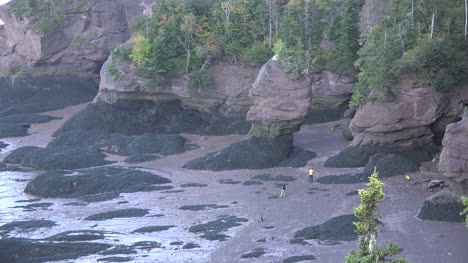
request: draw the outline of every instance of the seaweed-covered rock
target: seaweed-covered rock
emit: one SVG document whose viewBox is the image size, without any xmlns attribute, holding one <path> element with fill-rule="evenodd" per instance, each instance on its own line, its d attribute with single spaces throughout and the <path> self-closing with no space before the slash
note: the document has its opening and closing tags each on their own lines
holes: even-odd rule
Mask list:
<svg viewBox="0 0 468 263">
<path fill-rule="evenodd" d="M 83 220 L 94 221 L 102 221 L 115 218 L 123 218 L 138 217 L 142 217 L 149 213 L 149 210 L 147 209 L 129 208 L 131 209 L 125 209 L 110 211 L 108 212 L 98 213 L 87 217 Z"/>
<path fill-rule="evenodd" d="M 295 256 L 289 257 L 283 260 L 283 263 L 293 263 L 305 261 L 311 261 L 316 259 L 316 257 L 312 255 L 304 255 L 302 256 Z"/>
<path fill-rule="evenodd" d="M 205 224 L 201 224 L 189 227 L 189 231 L 193 233 L 202 233 L 201 237 L 210 240 L 216 240 L 223 241 L 225 240 L 230 236 L 220 233 L 234 227 L 241 226 L 240 222 L 247 222 L 248 220 L 244 218 L 239 218 L 235 216 L 220 216 L 217 220 L 209 222 Z"/>
<path fill-rule="evenodd" d="M 195 110 L 190 110 L 182 108 L 180 104 L 180 100 L 174 100 L 170 101 L 151 102 L 131 101 L 121 101 L 110 104 L 102 102 L 97 102 L 89 105 L 84 109 L 73 116 L 60 128 L 54 134 L 55 137 L 65 132 L 75 130 L 101 130 L 113 133 L 119 133 L 133 135 L 148 133 L 193 133 L 200 134 L 219 135 L 237 133 L 246 133 L 250 126 L 243 124 L 235 125 L 232 123 L 239 123 L 232 119 L 227 119 L 220 116 L 210 116 Z M 244 118 L 241 122 L 246 123 Z"/>
<path fill-rule="evenodd" d="M 32 180 L 26 187 L 25 192 L 38 196 L 49 197 L 74 198 L 88 195 L 106 193 L 125 193 L 143 191 L 151 191 L 157 189 L 153 184 L 164 184 L 172 182 L 168 179 L 148 172 L 138 170 L 119 167 L 100 167 L 96 168 L 82 169 L 72 171 L 64 170 L 60 170 L 50 171 L 39 175 Z"/>
<path fill-rule="evenodd" d="M 378 153 L 398 154 L 414 162 L 419 163 L 426 161 L 432 160 L 433 156 L 436 152 L 436 148 L 432 145 L 424 145 L 419 147 L 408 149 L 403 149 L 397 145 L 387 144 L 367 144 L 369 145 L 349 146 L 336 155 L 331 157 L 325 162 L 324 166 L 329 167 L 341 168 L 350 167 L 363 167 L 369 162 L 370 157 Z"/>
<path fill-rule="evenodd" d="M 104 160 L 105 156 L 101 153 L 97 151 L 79 147 L 71 146 L 62 146 L 42 148 L 26 146 L 13 151 L 10 155 L 5 158 L 5 162 L 9 163 L 20 164 L 25 166 L 43 170 L 66 169 L 73 169 L 105 165 L 113 162 Z"/>
<path fill-rule="evenodd" d="M 160 159 L 160 157 L 154 155 L 144 154 L 135 154 L 137 155 L 132 155 L 128 157 L 123 161 L 126 163 L 133 164 L 145 162 Z"/>
<path fill-rule="evenodd" d="M 308 227 L 296 232 L 294 236 L 296 238 L 311 239 L 328 240 L 345 241 L 349 241 L 356 240 L 358 237 L 353 222 L 357 222 L 360 220 L 351 214 L 348 215 L 342 215 L 331 219 L 319 225 Z"/>
<path fill-rule="evenodd" d="M 0 138 L 13 137 L 17 137 L 26 136 L 27 134 L 27 127 L 24 125 L 13 123 L 6 123 L 0 122 Z"/>
<path fill-rule="evenodd" d="M 4 158 L 4 163 L 20 164 L 26 154 L 34 150 L 41 149 L 40 147 L 34 146 L 26 146 L 15 149 L 9 155 Z"/>
<path fill-rule="evenodd" d="M 0 78 L 0 117 L 11 115 L 29 113 L 36 113 L 50 111 L 60 109 L 69 106 L 91 101 L 97 93 L 97 84 L 94 80 L 90 80 L 68 76 L 56 76 L 52 78 L 46 76 L 42 77 L 24 76 L 13 79 L 11 78 Z"/>
<path fill-rule="evenodd" d="M 169 155 L 176 154 L 184 152 L 184 146 L 186 139 L 179 135 L 167 135 L 147 134 L 137 136 L 128 144 L 119 151 L 118 152 L 119 154 L 128 156 L 138 154 L 146 154 L 159 153 L 163 155 Z"/>
<path fill-rule="evenodd" d="M 105 238 L 104 234 L 105 233 L 101 231 L 89 230 L 79 230 L 75 231 L 68 231 L 57 234 L 49 237 L 44 240 L 55 241 L 87 241 L 103 239 Z"/>
<path fill-rule="evenodd" d="M 266 250 L 263 248 L 255 248 L 252 252 L 246 253 L 241 255 L 241 258 L 258 258 L 263 255 L 266 254 Z"/>
<path fill-rule="evenodd" d="M 261 169 L 282 166 L 290 166 L 297 167 L 304 166 L 307 161 L 315 157 L 315 153 L 299 150 L 294 152 L 292 142 L 292 135 L 286 135 L 277 137 L 260 137 L 254 136 L 244 140 L 234 143 L 218 152 L 210 153 L 187 163 L 182 167 L 197 170 L 211 170 L 215 171 L 241 169 Z M 304 153 L 297 153 L 301 151 Z"/>
<path fill-rule="evenodd" d="M 146 134 L 134 136 L 124 135 L 125 134 L 111 133 L 100 130 L 78 130 L 63 133 L 61 134 L 50 142 L 47 147 L 66 146 L 73 146 L 82 147 L 95 150 L 102 150 L 111 153 L 128 156 L 140 154 L 149 154 L 158 153 L 164 155 L 168 155 L 181 153 L 186 150 L 186 139 L 180 135 L 168 134 Z"/>
<path fill-rule="evenodd" d="M 47 115 L 37 114 L 14 114 L 1 118 L 0 119 L 0 123 L 5 123 L 26 124 L 36 124 L 45 123 L 49 122 L 53 120 L 62 119 L 60 118 Z"/>
<path fill-rule="evenodd" d="M 145 233 L 158 232 L 167 230 L 176 226 L 172 225 L 165 225 L 163 226 L 152 226 L 142 227 L 137 229 L 131 232 L 134 233 Z"/>
<path fill-rule="evenodd" d="M 108 244 L 92 243 L 62 243 L 38 241 L 24 239 L 9 238 L 0 240 L 0 262 L 41 262 L 58 261 L 72 259 L 76 259 L 85 256 L 98 253 L 110 247 Z"/>
<path fill-rule="evenodd" d="M 133 260 L 133 258 L 129 257 L 122 257 L 115 256 L 111 257 L 107 257 L 99 259 L 96 261 L 103 262 L 129 262 Z"/>
<path fill-rule="evenodd" d="M 369 160 L 368 164 L 365 167 L 363 173 L 369 176 L 373 173 L 375 167 L 379 175 L 379 178 L 384 178 L 398 175 L 402 175 L 408 172 L 413 172 L 418 170 L 419 164 L 412 161 L 400 155 L 380 153 L 372 156 Z"/>
<path fill-rule="evenodd" d="M 317 182 L 321 184 L 354 184 L 358 183 L 367 182 L 368 180 L 369 175 L 367 175 L 363 173 L 353 173 L 349 174 L 331 175 L 326 176 L 322 176 L 317 179 Z"/>
<path fill-rule="evenodd" d="M 0 141 L 0 151 L 2 148 L 6 148 L 9 144 L 7 144 L 3 142 Z"/>
<path fill-rule="evenodd" d="M 46 220 L 32 220 L 30 221 L 18 221 L 5 224 L 1 226 L 0 225 L 0 230 L 12 230 L 19 229 L 23 230 L 28 229 L 47 228 L 52 227 L 56 225 L 54 221 Z"/>
<path fill-rule="evenodd" d="M 463 211 L 464 207 L 459 197 L 458 197 L 452 192 L 446 189 L 434 194 L 427 198 L 424 202 L 421 208 L 417 217 L 424 220 L 444 221 L 457 222 L 464 222 L 464 216 L 460 215 L 460 212 Z"/>
</svg>

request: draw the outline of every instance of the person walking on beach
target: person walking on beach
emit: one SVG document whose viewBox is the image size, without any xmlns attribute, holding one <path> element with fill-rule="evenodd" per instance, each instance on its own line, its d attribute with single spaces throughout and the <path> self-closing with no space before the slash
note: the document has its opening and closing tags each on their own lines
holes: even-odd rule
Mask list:
<svg viewBox="0 0 468 263">
<path fill-rule="evenodd" d="M 314 176 L 314 170 L 312 169 L 309 170 L 309 175 L 308 180 L 309 178 L 309 183 L 313 183 L 314 181 L 313 174 Z"/>
<path fill-rule="evenodd" d="M 280 198 L 285 197 L 285 194 L 286 186 L 284 183 L 281 189 L 280 196 Z"/>
</svg>

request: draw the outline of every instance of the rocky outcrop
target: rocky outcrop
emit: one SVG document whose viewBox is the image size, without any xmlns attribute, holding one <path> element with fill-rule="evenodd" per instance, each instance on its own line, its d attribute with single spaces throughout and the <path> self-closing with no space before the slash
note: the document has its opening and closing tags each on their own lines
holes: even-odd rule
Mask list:
<svg viewBox="0 0 468 263">
<path fill-rule="evenodd" d="M 403 154 L 411 160 L 419 163 L 430 160 L 435 152 L 433 145 L 435 136 L 440 137 L 440 130 L 458 118 L 463 107 L 460 94 L 464 89 L 458 89 L 450 94 L 435 93 L 430 86 L 425 86 L 402 77 L 394 87 L 393 102 L 369 102 L 359 107 L 349 126 L 354 138 L 349 147 L 327 161 L 325 165 L 331 167 L 355 167 L 365 165 L 371 156 L 377 153 L 390 153 Z"/>
<path fill-rule="evenodd" d="M 183 168 L 202 170 L 200 169 L 218 171 L 223 170 L 246 169 L 261 169 L 275 167 L 300 167 L 305 165 L 307 161 L 315 157 L 315 153 L 294 148 L 292 134 L 298 130 L 303 122 L 308 110 L 310 102 L 310 79 L 291 80 L 278 63 L 275 58 L 271 58 L 262 68 L 249 94 L 254 104 L 247 114 L 247 120 L 253 123 L 248 138 L 232 144 L 218 152 L 209 153 L 185 164 Z"/>
<path fill-rule="evenodd" d="M 366 35 L 370 28 L 378 24 L 385 11 L 386 10 L 391 7 L 391 1 L 369 0 L 365 0 L 361 13 L 360 18 L 360 32 Z"/>
<path fill-rule="evenodd" d="M 462 110 L 463 106 L 459 96 L 455 94 L 449 95 L 435 93 L 430 86 L 422 86 L 407 79 L 402 79 L 395 85 L 394 90 L 396 90 L 394 102 L 382 102 L 366 103 L 357 110 L 356 114 L 350 124 L 350 128 L 354 136 L 352 143 L 353 146 L 370 144 L 379 144 L 386 143 L 397 144 L 403 148 L 413 148 L 416 146 L 431 144 L 433 139 L 434 134 L 431 129 L 431 125 L 443 119 L 450 119 L 457 118 Z"/>
<path fill-rule="evenodd" d="M 116 56 L 112 56 L 104 63 L 101 73 L 101 80 L 99 93 L 94 102 L 102 102 L 110 104 L 125 100 L 140 101 L 180 100 L 182 107 L 210 114 L 214 112 L 219 112 L 225 115 L 235 115 L 238 113 L 243 113 L 244 118 L 251 105 L 251 101 L 248 97 L 248 93 L 260 69 L 248 67 L 242 64 L 227 64 L 223 63 L 213 65 L 210 69 L 210 78 L 213 86 L 205 90 L 197 90 L 191 89 L 188 85 L 188 75 L 182 74 L 167 78 L 167 83 L 160 85 L 151 85 L 151 80 L 140 76 L 136 72 L 134 65 Z M 111 64 L 119 73 L 110 74 L 108 70 Z M 129 42 L 119 47 L 119 50 L 129 49 Z"/>
<path fill-rule="evenodd" d="M 97 72 L 97 70 L 113 48 L 129 39 L 128 22 L 137 14 L 141 14 L 145 8 L 142 4 L 146 1 L 99 0 L 82 1 L 82 5 L 69 1 L 57 1 L 64 11 L 65 21 L 59 25 L 50 27 L 46 32 L 39 32 L 32 27 L 38 20 L 39 13 L 38 9 L 30 17 L 23 17 L 19 14 L 15 13 L 12 9 L 18 1 L 14 0 L 0 7 L 0 19 L 4 21 L 3 29 L 0 28 L 0 48 L 0 62 L 0 71 L 9 72 L 21 66 L 24 71 L 40 73 L 71 73 L 77 75 L 89 75 Z"/>
<path fill-rule="evenodd" d="M 441 221 L 458 222 L 464 222 L 464 216 L 460 215 L 464 207 L 459 197 L 449 190 L 445 189 L 438 192 L 432 195 L 425 200 L 417 216 L 419 218 L 425 220 Z"/>
<path fill-rule="evenodd" d="M 267 62 L 262 68 L 250 91 L 249 96 L 251 97 L 254 104 L 247 114 L 247 120 L 253 123 L 251 132 L 255 135 L 268 135 L 272 137 L 282 135 L 291 134 L 299 130 L 300 126 L 304 121 L 306 115 L 310 104 L 311 91 L 310 86 L 311 82 L 311 78 L 304 78 L 297 80 L 291 80 L 288 76 L 282 69 L 275 57 Z"/>
<path fill-rule="evenodd" d="M 319 73 L 313 75 L 313 79 L 311 87 L 311 92 L 312 98 L 308 113 L 305 120 L 305 123 L 316 123 L 334 121 L 342 118 L 344 113 L 348 107 L 348 102 L 351 97 L 353 87 L 355 82 L 354 78 L 347 76 L 338 74 L 328 70 L 324 70 Z"/>
<path fill-rule="evenodd" d="M 468 111 L 465 110 L 463 120 L 459 122 L 448 125 L 446 129 L 445 136 L 442 143 L 443 145 L 443 149 L 439 159 L 438 169 L 447 176 L 459 182 L 463 182 L 468 183 Z"/>
</svg>

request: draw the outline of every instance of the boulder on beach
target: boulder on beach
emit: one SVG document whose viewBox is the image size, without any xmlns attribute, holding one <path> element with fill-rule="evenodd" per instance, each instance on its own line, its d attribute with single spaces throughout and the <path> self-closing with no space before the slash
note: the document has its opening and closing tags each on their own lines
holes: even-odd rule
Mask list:
<svg viewBox="0 0 468 263">
<path fill-rule="evenodd" d="M 97 151 L 73 146 L 62 146 L 42 148 L 38 147 L 26 146 L 17 149 L 11 152 L 11 154 L 5 158 L 4 162 L 8 163 L 17 164 L 42 170 L 69 169 L 74 169 L 97 166 L 113 163 L 105 160 L 105 155 Z"/>
<path fill-rule="evenodd" d="M 408 172 L 413 172 L 418 170 L 419 164 L 408 159 L 400 155 L 379 153 L 372 156 L 362 172 L 369 177 L 373 173 L 375 168 L 378 173 L 379 178 L 384 178 L 398 175 L 402 175 Z"/>
<path fill-rule="evenodd" d="M 234 119 L 227 119 L 220 116 L 208 116 L 198 111 L 182 108 L 180 100 L 173 100 L 169 101 L 152 102 L 132 101 L 121 101 L 110 104 L 102 102 L 97 102 L 89 105 L 84 109 L 76 114 L 64 123 L 64 125 L 55 132 L 54 136 L 73 130 L 100 130 L 112 133 L 119 133 L 133 135 L 137 135 L 147 133 L 188 133 L 214 135 L 220 135 L 238 133 L 247 133 L 250 125 L 243 119 L 241 124 Z"/>
<path fill-rule="evenodd" d="M 134 136 L 116 133 L 111 133 L 100 130 L 77 130 L 66 132 L 61 134 L 50 142 L 47 147 L 60 146 L 72 146 L 83 147 L 89 149 L 105 151 L 109 153 L 127 156 L 142 154 L 153 154 L 158 153 L 162 155 L 169 155 L 181 153 L 189 149 L 189 145 L 186 145 L 187 140 L 182 136 L 174 134 L 156 134 L 150 133 Z"/>
<path fill-rule="evenodd" d="M 218 152 L 211 153 L 186 163 L 183 167 L 188 169 L 201 170 L 210 170 L 217 171 L 224 170 L 247 169 L 261 169 L 275 167 L 300 167 L 305 165 L 307 161 L 315 157 L 315 153 L 298 149 L 294 149 L 292 143 L 292 135 L 287 135 L 276 137 L 251 137 L 232 144 Z"/>
<path fill-rule="evenodd" d="M 460 215 L 464 208 L 464 207 L 459 197 L 458 197 L 452 192 L 446 189 L 438 192 L 432 195 L 425 200 L 417 216 L 419 218 L 425 220 L 441 221 L 458 222 L 464 222 L 464 216 Z"/>
<path fill-rule="evenodd" d="M 308 227 L 296 232 L 294 236 L 295 238 L 310 239 L 326 240 L 343 241 L 352 241 L 357 239 L 358 235 L 355 230 L 353 222 L 357 222 L 360 220 L 351 214 L 343 215 L 332 218 L 325 222 L 321 224 L 314 226 Z"/>
<path fill-rule="evenodd" d="M 105 193 L 127 193 L 143 191 L 152 191 L 158 189 L 155 185 L 160 184 L 166 184 L 172 182 L 168 179 L 148 172 L 133 169 L 118 167 L 99 167 L 95 168 L 81 169 L 72 171 L 68 170 L 56 170 L 43 173 L 34 178 L 26 187 L 25 192 L 33 195 L 45 197 L 74 198 Z"/>
<path fill-rule="evenodd" d="M 112 246 L 107 244 L 93 243 L 71 242 L 60 243 L 54 242 L 48 242 L 24 239 L 12 238 L 0 239 L 0 262 L 43 262 L 58 261 L 74 259 L 93 254 L 96 254 L 107 249 Z"/>
<path fill-rule="evenodd" d="M 338 168 L 355 167 L 364 167 L 372 156 L 378 153 L 398 154 L 416 163 L 432 160 L 433 156 L 437 151 L 435 147 L 431 145 L 426 145 L 409 150 L 405 150 L 395 145 L 389 144 L 367 144 L 369 145 L 349 146 L 327 160 L 324 165 L 326 167 Z"/>
</svg>

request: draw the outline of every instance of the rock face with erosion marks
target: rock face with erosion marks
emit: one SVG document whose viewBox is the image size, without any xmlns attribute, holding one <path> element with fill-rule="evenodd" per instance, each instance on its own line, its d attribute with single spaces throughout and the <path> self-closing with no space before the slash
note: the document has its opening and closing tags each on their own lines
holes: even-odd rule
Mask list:
<svg viewBox="0 0 468 263">
<path fill-rule="evenodd" d="M 254 104 L 247 114 L 247 120 L 253 124 L 251 132 L 255 135 L 262 135 L 277 136 L 291 134 L 299 130 L 300 126 L 304 121 L 306 115 L 310 104 L 311 91 L 310 86 L 311 82 L 311 78 L 304 78 L 297 80 L 291 80 L 281 67 L 276 58 L 272 58 L 263 66 L 248 95 L 252 98 Z"/>
<path fill-rule="evenodd" d="M 445 134 L 442 144 L 443 144 L 443 149 L 439 159 L 438 169 L 447 176 L 454 179 L 458 182 L 468 183 L 468 111 L 465 110 L 462 121 L 448 125 Z"/>
<path fill-rule="evenodd" d="M 459 118 L 463 105 L 458 90 L 450 94 L 443 94 L 434 92 L 431 87 L 415 83 L 408 79 L 402 78 L 395 86 L 394 102 L 369 102 L 359 107 L 349 126 L 354 138 L 349 147 L 327 161 L 326 166 L 337 167 L 363 166 L 373 154 L 381 152 L 392 153 L 406 153 L 421 150 L 427 152 L 429 146 L 433 144 L 434 135 L 438 135 L 441 127 Z M 433 158 L 424 158 L 418 162 L 427 161 Z M 362 152 L 358 155 L 353 153 L 357 152 Z"/>
<path fill-rule="evenodd" d="M 12 73 L 20 69 L 35 72 L 39 74 L 46 72 L 53 73 L 68 73 L 84 75 L 94 74 L 113 48 L 129 39 L 130 35 L 128 28 L 129 23 L 134 16 L 143 13 L 144 8 L 141 4 L 143 0 L 134 1 L 112 0 L 56 1 L 60 7 L 58 14 L 44 14 L 50 16 L 56 16 L 64 19 L 59 24 L 45 25 L 40 24 L 41 17 L 46 10 L 41 11 L 38 7 L 30 13 L 14 11 L 14 7 L 18 4 L 19 0 L 14 0 L 0 7 L 0 19 L 4 21 L 4 26 L 0 28 L 0 48 L 0 67 L 1 68 Z M 40 67 L 42 72 L 37 71 Z"/>
<path fill-rule="evenodd" d="M 248 97 L 248 92 L 258 72 L 258 68 L 252 68 L 239 64 L 217 64 L 212 66 L 210 70 L 212 86 L 204 90 L 196 90 L 189 88 L 187 73 L 174 76 L 167 76 L 166 83 L 158 85 L 151 84 L 151 80 L 138 75 L 133 64 L 117 55 L 120 52 L 115 52 L 105 63 L 101 71 L 101 80 L 99 92 L 93 103 L 70 119 L 57 133 L 73 130 L 101 130 L 129 134 L 139 134 L 147 132 L 168 133 L 189 133 L 213 135 L 221 135 L 237 133 L 246 134 L 250 127 L 245 117 L 249 108 L 252 103 Z M 108 69 L 111 65 L 118 73 L 111 74 Z M 126 49 L 130 43 L 126 43 L 117 50 Z"/>
<path fill-rule="evenodd" d="M 217 171 L 221 170 L 244 169 L 262 169 L 280 166 L 295 167 L 303 166 L 311 159 L 315 157 L 315 153 L 293 148 L 293 133 L 298 131 L 307 113 L 310 102 L 310 80 L 306 78 L 296 81 L 289 79 L 286 73 L 284 73 L 277 61 L 273 57 L 262 68 L 250 91 L 249 95 L 252 99 L 254 104 L 247 114 L 247 120 L 252 121 L 252 127 L 247 138 L 232 144 L 218 152 L 210 153 L 185 164 L 183 168 L 194 169 L 204 169 Z"/>
<path fill-rule="evenodd" d="M 459 214 L 465 209 L 459 197 L 449 190 L 445 189 L 438 192 L 432 195 L 425 200 L 421 208 L 417 217 L 424 220 L 444 221 L 459 222 L 463 222 L 465 217 Z"/>
<path fill-rule="evenodd" d="M 352 91 L 354 84 L 354 78 L 332 72 L 328 70 L 325 70 L 321 72 L 313 75 L 313 79 L 311 87 L 311 94 L 312 98 L 309 110 L 304 123 L 318 123 L 334 121 L 341 118 L 348 107 L 347 103 L 351 97 Z"/>
</svg>

